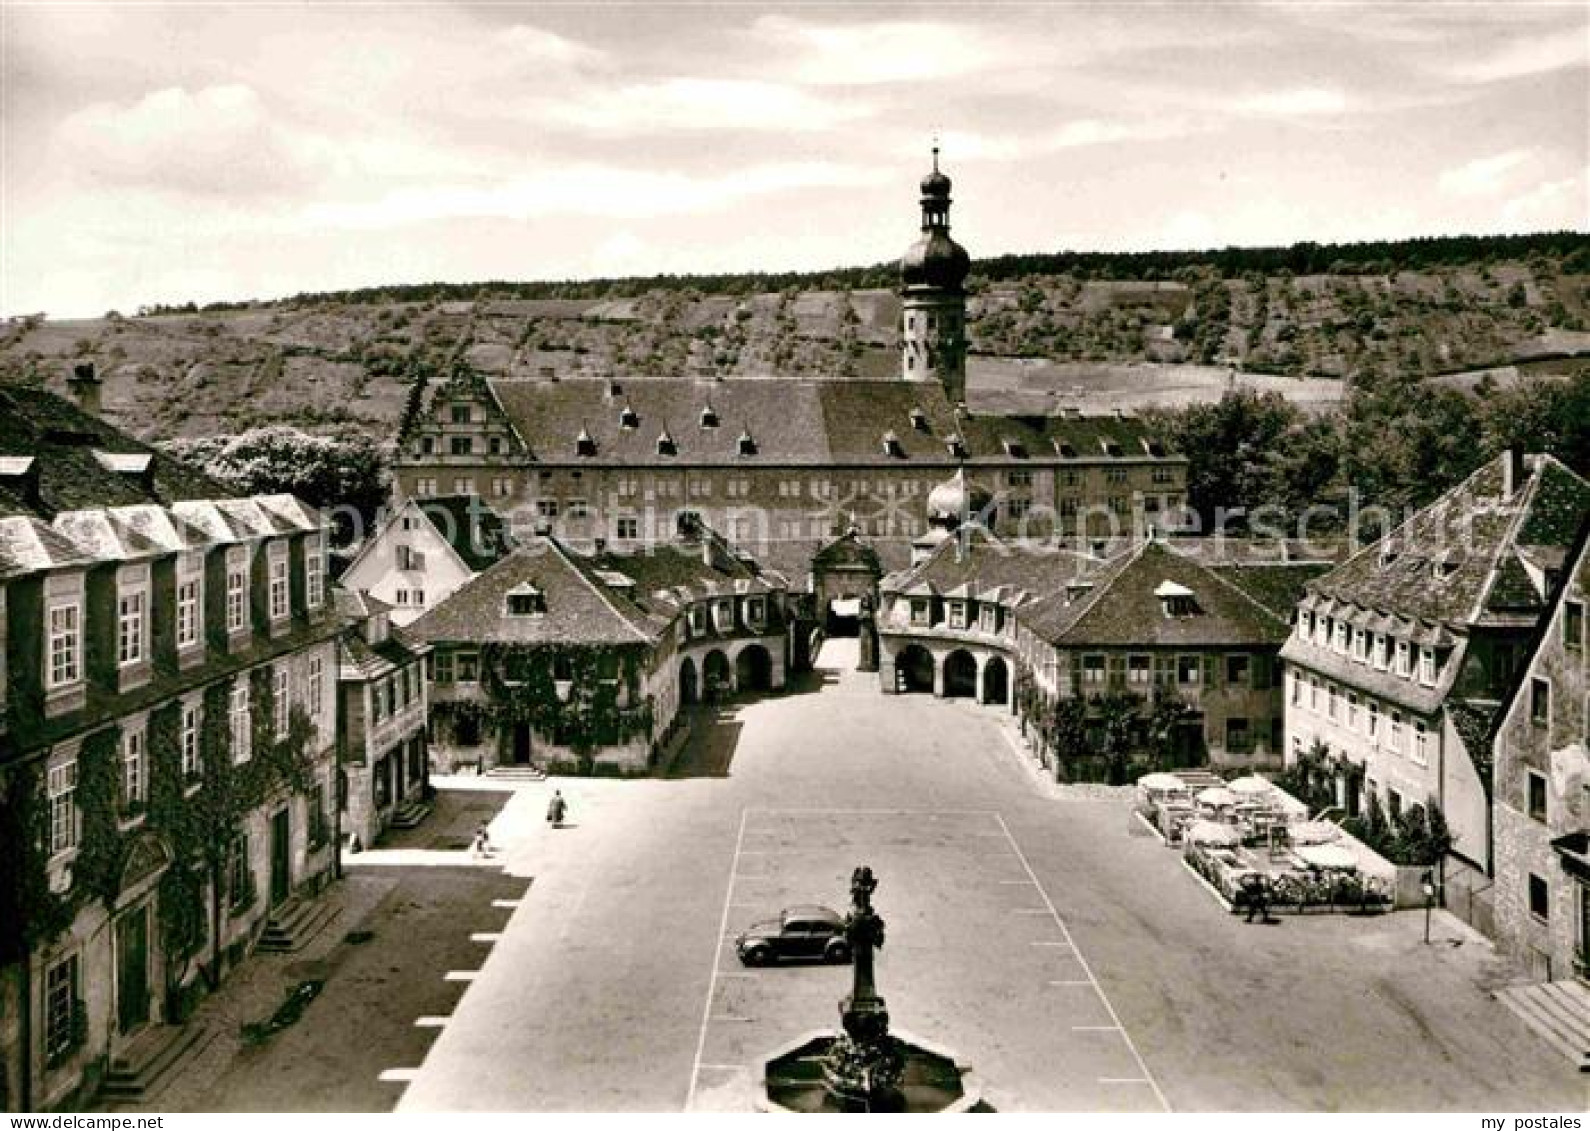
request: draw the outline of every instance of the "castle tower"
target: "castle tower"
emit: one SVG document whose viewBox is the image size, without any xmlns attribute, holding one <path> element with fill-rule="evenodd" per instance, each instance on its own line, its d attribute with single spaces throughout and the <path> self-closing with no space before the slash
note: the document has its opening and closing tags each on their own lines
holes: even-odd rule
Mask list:
<svg viewBox="0 0 1590 1131">
<path fill-rule="evenodd" d="M 951 180 L 938 169 L 938 146 L 933 146 L 933 171 L 921 181 L 922 235 L 907 251 L 901 261 L 902 297 L 902 375 L 906 381 L 940 381 L 952 406 L 965 402 L 965 293 L 963 285 L 970 268 L 969 254 L 949 236 Z"/>
</svg>

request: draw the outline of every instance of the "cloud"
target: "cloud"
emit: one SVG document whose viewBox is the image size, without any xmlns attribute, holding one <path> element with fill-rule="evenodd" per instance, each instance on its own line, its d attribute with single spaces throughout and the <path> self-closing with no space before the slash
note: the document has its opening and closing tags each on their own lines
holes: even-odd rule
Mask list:
<svg viewBox="0 0 1590 1131">
<path fill-rule="evenodd" d="M 1534 157 L 1534 151 L 1529 149 L 1516 149 L 1472 160 L 1444 171 L 1438 176 L 1438 186 L 1442 192 L 1459 196 L 1475 196 L 1492 195 L 1501 191 L 1515 174 Z"/>
<path fill-rule="evenodd" d="M 1539 184 L 1506 202 L 1501 209 L 1502 216 L 1514 230 L 1583 229 L 1590 211 L 1590 193 L 1582 177 L 1570 177 Z"/>
<path fill-rule="evenodd" d="M 821 162 L 762 164 L 717 177 L 700 177 L 591 165 L 548 169 L 535 178 L 505 181 L 493 186 L 440 185 L 399 189 L 370 202 L 317 203 L 306 208 L 303 215 L 309 223 L 338 228 L 381 228 L 446 219 L 483 217 L 522 220 L 557 214 L 629 219 L 709 212 L 745 198 L 805 188 L 852 188 L 880 183 L 879 171 Z"/>
<path fill-rule="evenodd" d="M 1097 118 L 1078 118 L 1054 129 L 1025 134 L 980 133 L 967 131 L 947 131 L 939 136 L 946 160 L 953 163 L 977 161 L 1021 161 L 1069 149 L 1132 141 L 1153 140 L 1186 135 L 1198 128 L 1185 119 L 1167 118 L 1138 122 Z M 899 150 L 901 156 L 921 156 L 920 147 L 913 144 L 912 148 Z"/>
<path fill-rule="evenodd" d="M 1517 41 L 1488 56 L 1448 67 L 1447 72 L 1451 77 L 1463 82 L 1477 84 L 1500 82 L 1590 64 L 1590 44 L 1586 37 L 1586 30 L 1582 22 L 1556 33 Z"/>
<path fill-rule="evenodd" d="M 997 63 L 1002 54 L 989 39 L 973 28 L 933 22 L 892 21 L 820 26 L 777 15 L 761 16 L 751 27 L 751 36 L 783 55 L 795 49 L 786 74 L 797 82 L 818 85 L 863 85 L 911 82 L 971 74 Z"/>
<path fill-rule="evenodd" d="M 592 88 L 569 97 L 540 100 L 537 112 L 567 125 L 588 129 L 621 132 L 730 129 L 815 131 L 867 116 L 871 109 L 857 101 L 819 98 L 791 85 L 752 80 L 681 77 L 617 88 Z"/>
<path fill-rule="evenodd" d="M 506 51 L 509 62 L 531 61 L 569 68 L 605 67 L 610 61 L 609 55 L 602 50 L 529 25 L 517 24 L 498 32 L 494 40 Z"/>
<path fill-rule="evenodd" d="M 1290 117 L 1339 114 L 1348 109 L 1348 99 L 1340 90 L 1321 88 L 1298 88 L 1266 92 L 1236 100 L 1232 108 L 1241 113 L 1265 116 Z"/>
<path fill-rule="evenodd" d="M 248 85 L 232 84 L 206 87 L 193 92 L 177 87 L 152 92 L 133 104 L 97 103 L 78 111 L 63 121 L 54 135 L 75 174 L 94 180 L 206 195 L 252 195 L 301 187 L 312 180 L 325 154 L 311 138 L 296 135 L 273 120 L 256 92 Z"/>
</svg>

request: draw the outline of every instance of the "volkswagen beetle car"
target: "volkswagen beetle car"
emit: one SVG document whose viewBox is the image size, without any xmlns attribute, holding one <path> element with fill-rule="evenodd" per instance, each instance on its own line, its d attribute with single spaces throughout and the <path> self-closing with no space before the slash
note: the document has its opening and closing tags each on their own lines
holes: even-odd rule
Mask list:
<svg viewBox="0 0 1590 1131">
<path fill-rule="evenodd" d="M 756 923 L 736 938 L 736 949 L 741 962 L 748 966 L 762 966 L 784 959 L 819 960 L 838 963 L 850 961 L 851 947 L 844 934 L 844 918 L 830 908 L 814 905 L 800 905 L 785 909 L 778 917 Z"/>
</svg>

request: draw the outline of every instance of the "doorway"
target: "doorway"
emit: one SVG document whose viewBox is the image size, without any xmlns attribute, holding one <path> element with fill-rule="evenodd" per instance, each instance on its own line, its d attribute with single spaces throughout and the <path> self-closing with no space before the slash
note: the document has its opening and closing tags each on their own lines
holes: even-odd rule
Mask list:
<svg viewBox="0 0 1590 1131">
<path fill-rule="evenodd" d="M 514 725 L 510 754 L 512 765 L 530 765 L 533 743 L 531 724 L 521 722 Z"/>
<path fill-rule="evenodd" d="M 283 808 L 272 815 L 270 823 L 270 905 L 274 908 L 286 900 L 291 889 L 290 860 L 290 817 L 288 808 Z"/>
<path fill-rule="evenodd" d="M 127 1035 L 148 1022 L 150 1013 L 148 965 L 148 903 L 128 912 L 117 920 L 115 935 L 117 971 L 117 1012 L 118 1030 L 121 1035 Z"/>
</svg>

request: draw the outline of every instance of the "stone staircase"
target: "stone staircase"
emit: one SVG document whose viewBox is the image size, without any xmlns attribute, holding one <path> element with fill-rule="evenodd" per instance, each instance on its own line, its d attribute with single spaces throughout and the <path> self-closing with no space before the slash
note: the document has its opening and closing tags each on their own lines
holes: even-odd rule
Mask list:
<svg viewBox="0 0 1590 1131">
<path fill-rule="evenodd" d="M 1495 996 L 1540 1036 L 1570 1059 L 1582 1073 L 1590 1073 L 1590 985 L 1580 979 L 1511 986 L 1495 991 Z"/>
<path fill-rule="evenodd" d="M 300 950 L 320 932 L 336 916 L 336 908 L 324 900 L 301 900 L 295 896 L 290 898 L 273 911 L 256 947 L 260 951 L 274 953 L 288 953 Z"/>
<path fill-rule="evenodd" d="M 543 781 L 547 776 L 545 772 L 529 765 L 499 765 L 488 770 L 485 776 L 499 780 L 516 781 Z"/>
<path fill-rule="evenodd" d="M 420 799 L 412 799 L 399 806 L 389 823 L 389 827 L 400 829 L 412 829 L 421 824 L 434 808 L 434 803 Z"/>
<path fill-rule="evenodd" d="M 132 1104 L 145 1099 L 159 1084 L 169 1071 L 188 1057 L 202 1050 L 213 1037 L 212 1031 L 201 1024 L 182 1025 L 154 1025 L 139 1035 L 120 1053 L 111 1058 L 100 1087 L 99 1097 L 103 1103 Z"/>
</svg>

